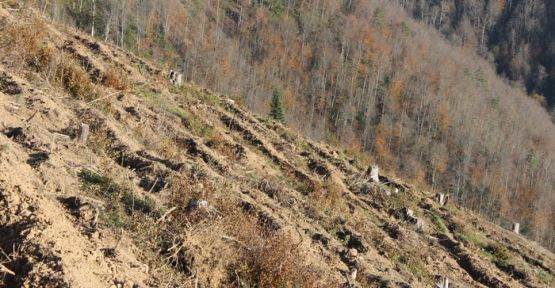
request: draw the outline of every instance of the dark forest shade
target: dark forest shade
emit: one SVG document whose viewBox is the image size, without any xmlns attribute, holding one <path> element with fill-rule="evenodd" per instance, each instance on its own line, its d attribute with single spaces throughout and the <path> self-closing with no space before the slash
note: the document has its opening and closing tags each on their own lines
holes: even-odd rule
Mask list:
<svg viewBox="0 0 555 288">
<path fill-rule="evenodd" d="M 444 1 L 426 0 L 397 0 L 415 18 L 435 27 L 454 43 L 458 45 L 474 48 L 483 56 L 494 61 L 499 74 L 504 76 L 523 85 L 529 94 L 539 94 L 544 96 L 550 109 L 555 105 L 555 36 L 555 2 L 550 0 L 516 0 L 462 1 L 448 0 Z"/>
</svg>

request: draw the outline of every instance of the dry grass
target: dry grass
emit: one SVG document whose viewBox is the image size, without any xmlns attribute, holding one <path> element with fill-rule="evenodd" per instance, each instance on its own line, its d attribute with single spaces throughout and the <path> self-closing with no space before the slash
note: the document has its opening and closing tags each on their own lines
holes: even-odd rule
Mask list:
<svg viewBox="0 0 555 288">
<path fill-rule="evenodd" d="M 2 58 L 7 64 L 15 69 L 21 69 L 24 67 L 29 67 L 38 72 L 42 73 L 48 81 L 60 85 L 74 97 L 81 100 L 89 101 L 96 98 L 95 88 L 90 79 L 86 71 L 73 59 L 70 56 L 51 47 L 46 44 L 48 39 L 47 26 L 40 18 L 31 15 L 22 17 L 29 17 L 29 23 L 8 23 L 6 28 L 0 34 L 0 51 L 3 53 Z M 12 49 L 16 47 L 19 49 Z"/>
<path fill-rule="evenodd" d="M 206 145 L 211 148 L 217 151 L 228 159 L 232 161 L 236 161 L 240 160 L 241 156 L 242 156 L 244 151 L 241 149 L 239 145 L 234 145 L 226 141 L 221 132 L 215 130 L 208 135 Z"/>
<path fill-rule="evenodd" d="M 47 39 L 47 28 L 45 23 L 39 17 L 30 17 L 29 23 L 6 23 L 0 34 L 0 47 L 3 53 L 2 58 L 8 62 L 11 67 L 22 67 L 29 65 L 36 68 L 45 67 L 51 59 L 51 50 L 46 47 L 45 43 Z M 12 48 L 17 47 L 17 49 Z"/>
<path fill-rule="evenodd" d="M 343 192 L 340 185 L 333 182 L 328 182 L 323 185 L 316 188 L 311 195 L 313 202 L 326 209 L 337 210 L 343 206 L 343 201 L 342 196 Z"/>
<path fill-rule="evenodd" d="M 190 200 L 195 199 L 207 200 L 211 207 L 218 212 L 177 210 L 171 223 L 182 223 L 165 227 L 166 239 L 172 238 L 170 247 L 182 242 L 184 253 L 173 253 L 171 262 L 178 269 L 189 275 L 196 275 L 203 267 L 210 266 L 214 277 L 223 277 L 223 281 L 231 286 L 248 287 L 314 287 L 323 278 L 310 266 L 306 265 L 300 249 L 287 234 L 283 234 L 275 231 L 261 223 L 255 213 L 250 213 L 243 208 L 242 202 L 226 184 L 216 184 L 206 179 L 202 180 L 194 180 L 190 178 L 178 177 L 171 188 L 171 198 L 170 202 L 178 207 L 186 207 Z M 212 256 L 215 251 L 223 257 L 217 259 Z M 226 275 L 214 276 L 220 272 Z M 193 243 L 203 243 L 200 247 Z"/>
<path fill-rule="evenodd" d="M 308 202 L 312 211 L 318 211 L 320 215 L 325 215 L 325 217 L 320 220 L 324 228 L 329 231 L 336 229 L 337 223 L 337 219 L 343 219 L 339 222 L 345 221 L 350 222 L 352 219 L 352 215 L 343 197 L 342 198 L 343 192 L 342 187 L 333 182 L 327 182 L 322 186 L 317 186 L 313 193 L 309 195 Z"/>
</svg>

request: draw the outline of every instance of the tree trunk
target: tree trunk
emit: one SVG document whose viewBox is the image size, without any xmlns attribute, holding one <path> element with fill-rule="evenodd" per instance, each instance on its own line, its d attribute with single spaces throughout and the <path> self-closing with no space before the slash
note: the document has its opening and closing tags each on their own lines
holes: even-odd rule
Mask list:
<svg viewBox="0 0 555 288">
<path fill-rule="evenodd" d="M 91 0 L 92 8 L 92 17 L 91 32 L 91 36 L 94 37 L 95 35 L 95 27 L 96 9 L 96 0 Z"/>
<path fill-rule="evenodd" d="M 107 42 L 109 37 L 111 24 L 111 21 L 113 13 L 110 13 L 110 15 L 107 20 L 106 25 L 104 39 L 105 42 Z"/>
</svg>

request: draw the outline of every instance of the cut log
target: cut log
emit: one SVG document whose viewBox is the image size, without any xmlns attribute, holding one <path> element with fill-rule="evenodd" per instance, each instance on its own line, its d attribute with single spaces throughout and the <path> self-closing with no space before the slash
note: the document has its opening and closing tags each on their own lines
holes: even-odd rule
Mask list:
<svg viewBox="0 0 555 288">
<path fill-rule="evenodd" d="M 86 144 L 88 138 L 89 132 L 89 125 L 82 123 L 81 124 L 80 129 L 80 133 L 79 142 L 82 144 Z"/>
</svg>

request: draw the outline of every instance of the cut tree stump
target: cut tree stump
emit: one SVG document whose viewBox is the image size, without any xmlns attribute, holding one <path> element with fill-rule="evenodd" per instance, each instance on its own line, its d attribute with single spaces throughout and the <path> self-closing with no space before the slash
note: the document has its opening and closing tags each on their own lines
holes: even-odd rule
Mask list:
<svg viewBox="0 0 555 288">
<path fill-rule="evenodd" d="M 370 178 L 373 182 L 378 183 L 379 183 L 379 167 L 374 165 L 370 166 L 368 170 L 369 170 Z"/>
<path fill-rule="evenodd" d="M 436 193 L 436 199 L 440 206 L 444 206 L 448 204 L 449 199 L 449 195 L 446 195 L 442 193 L 438 193 L 437 195 Z"/>
<path fill-rule="evenodd" d="M 89 125 L 82 123 L 81 122 L 80 131 L 79 143 L 84 144 L 86 144 L 88 138 L 89 132 Z"/>
<path fill-rule="evenodd" d="M 520 232 L 520 223 L 516 222 L 514 224 L 513 222 L 513 227 L 512 229 L 514 233 L 519 234 Z"/>
<path fill-rule="evenodd" d="M 448 288 L 449 286 L 449 279 L 447 278 L 443 278 L 443 280 L 441 280 L 437 283 L 435 287 L 438 288 Z"/>
</svg>

